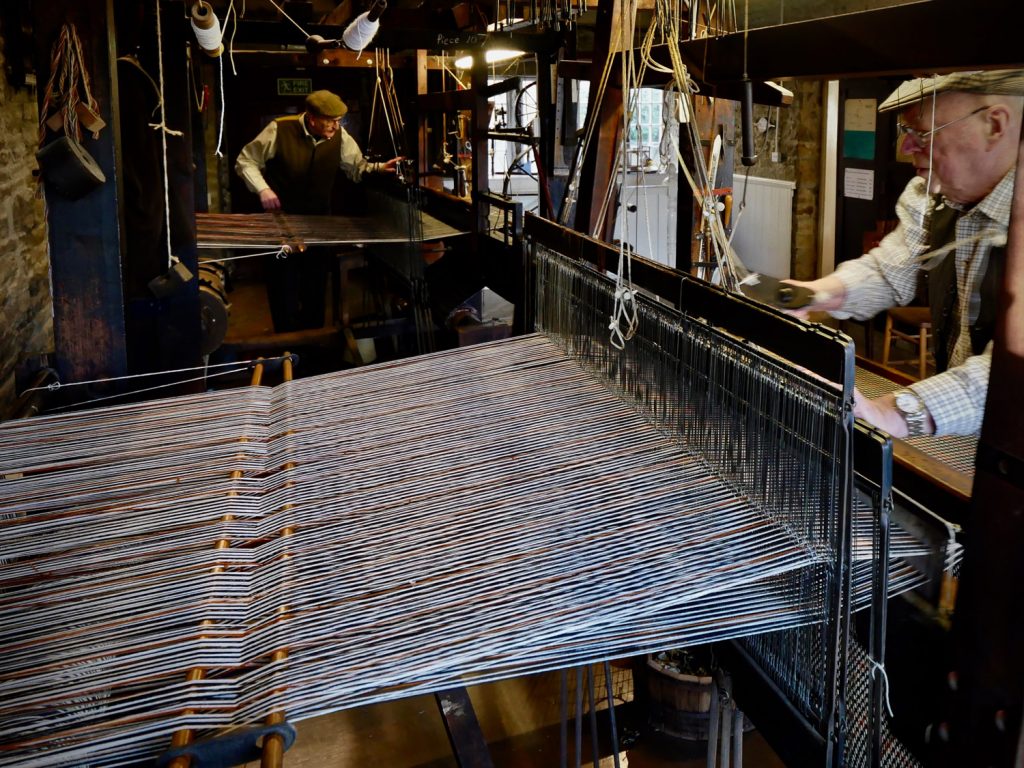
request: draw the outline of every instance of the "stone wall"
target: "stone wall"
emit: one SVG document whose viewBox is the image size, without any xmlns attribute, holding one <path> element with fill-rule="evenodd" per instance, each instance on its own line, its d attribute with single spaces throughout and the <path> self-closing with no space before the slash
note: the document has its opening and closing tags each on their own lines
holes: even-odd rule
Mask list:
<svg viewBox="0 0 1024 768">
<path fill-rule="evenodd" d="M 807 280 L 817 277 L 821 243 L 820 226 L 820 194 L 822 178 L 824 171 L 822 164 L 822 147 L 824 132 L 825 98 L 826 83 L 822 81 L 802 81 L 794 85 L 794 101 L 800 101 L 800 109 L 794 113 L 793 150 L 793 169 L 796 186 L 794 199 L 792 276 L 796 279 Z"/>
<path fill-rule="evenodd" d="M 35 153 L 37 142 L 38 116 L 35 88 L 13 88 L 7 78 L 0 74 L 0 279 L 3 287 L 0 291 L 0 418 L 5 414 L 15 398 L 14 371 L 16 365 L 29 357 L 53 351 L 52 306 L 44 208 L 42 201 L 36 198 L 36 182 L 32 172 L 36 168 Z M 0 69 L 4 68 L 2 38 L 0 38 Z"/>
<path fill-rule="evenodd" d="M 794 93 L 792 105 L 778 109 L 755 105 L 753 115 L 758 162 L 751 169 L 751 176 L 795 182 L 793 213 L 791 274 L 796 279 L 813 279 L 816 275 L 820 248 L 819 237 L 820 183 L 823 170 L 821 164 L 821 147 L 824 124 L 824 82 L 800 80 L 781 83 Z M 734 187 L 739 195 L 747 168 L 740 164 L 740 146 L 742 125 L 738 102 L 735 107 L 737 149 L 734 170 Z M 763 119 L 767 128 L 763 132 L 757 129 L 758 122 Z M 777 145 L 777 160 L 772 156 Z"/>
</svg>

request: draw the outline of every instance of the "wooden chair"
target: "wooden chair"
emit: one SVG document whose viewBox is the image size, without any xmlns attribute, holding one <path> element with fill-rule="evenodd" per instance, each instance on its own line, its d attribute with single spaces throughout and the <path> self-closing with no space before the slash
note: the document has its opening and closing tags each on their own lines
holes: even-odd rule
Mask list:
<svg viewBox="0 0 1024 768">
<path fill-rule="evenodd" d="M 911 306 L 891 308 L 887 313 L 883 340 L 882 365 L 889 365 L 916 362 L 918 367 L 918 376 L 921 380 L 926 377 L 929 339 L 931 330 L 931 313 L 928 307 Z M 915 345 L 918 351 L 917 358 L 890 359 L 890 349 L 893 339 L 899 339 Z"/>
</svg>

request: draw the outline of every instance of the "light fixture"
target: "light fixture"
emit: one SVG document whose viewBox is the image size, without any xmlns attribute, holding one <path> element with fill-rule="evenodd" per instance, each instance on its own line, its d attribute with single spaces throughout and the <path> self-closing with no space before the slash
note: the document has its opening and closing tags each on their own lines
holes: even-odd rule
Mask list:
<svg viewBox="0 0 1024 768">
<path fill-rule="evenodd" d="M 510 29 L 520 25 L 526 20 L 523 18 L 516 17 L 512 18 L 490 23 L 487 26 L 487 30 L 490 32 L 500 31 L 504 29 Z"/>
<path fill-rule="evenodd" d="M 485 51 L 485 61 L 489 64 L 498 63 L 515 59 L 523 55 L 524 51 L 504 49 L 489 49 Z M 464 70 L 472 68 L 473 64 L 473 59 L 472 55 L 465 55 L 455 60 L 454 65 L 456 69 Z"/>
</svg>

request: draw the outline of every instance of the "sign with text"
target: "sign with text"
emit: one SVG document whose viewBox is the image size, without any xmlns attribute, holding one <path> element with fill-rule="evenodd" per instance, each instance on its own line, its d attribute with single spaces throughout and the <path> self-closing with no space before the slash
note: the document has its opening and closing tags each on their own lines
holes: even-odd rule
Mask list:
<svg viewBox="0 0 1024 768">
<path fill-rule="evenodd" d="M 305 95 L 312 93 L 312 80 L 309 78 L 277 78 L 277 93 L 280 96 Z"/>
</svg>

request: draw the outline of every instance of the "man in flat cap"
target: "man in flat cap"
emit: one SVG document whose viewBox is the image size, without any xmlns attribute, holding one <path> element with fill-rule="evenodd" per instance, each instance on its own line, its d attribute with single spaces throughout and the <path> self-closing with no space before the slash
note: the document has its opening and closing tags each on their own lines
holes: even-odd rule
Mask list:
<svg viewBox="0 0 1024 768">
<path fill-rule="evenodd" d="M 394 172 L 400 157 L 381 163 L 367 162 L 353 137 L 339 124 L 348 109 L 342 99 L 329 90 L 317 90 L 306 97 L 304 114 L 273 119 L 239 154 L 234 168 L 250 190 L 258 195 L 263 209 L 269 211 L 281 209 L 288 213 L 320 215 L 330 214 L 331 192 L 339 169 L 357 183 L 366 172 Z M 281 332 L 320 327 L 324 321 L 324 289 L 328 262 L 324 253 L 309 252 L 284 259 L 268 259 L 267 288 L 275 331 Z"/>
<path fill-rule="evenodd" d="M 827 311 L 839 318 L 868 319 L 879 312 L 914 300 L 921 269 L 927 271 L 938 374 L 874 400 L 855 393 L 855 414 L 898 437 L 932 434 L 975 434 L 980 431 L 988 383 L 997 296 L 1000 290 L 1024 103 L 1024 70 L 965 72 L 907 81 L 881 104 L 878 111 L 900 110 L 901 151 L 911 157 L 916 173 L 896 204 L 898 226 L 867 254 L 841 264 L 832 275 L 802 284 L 815 291 L 815 302 L 806 309 Z"/>
</svg>

